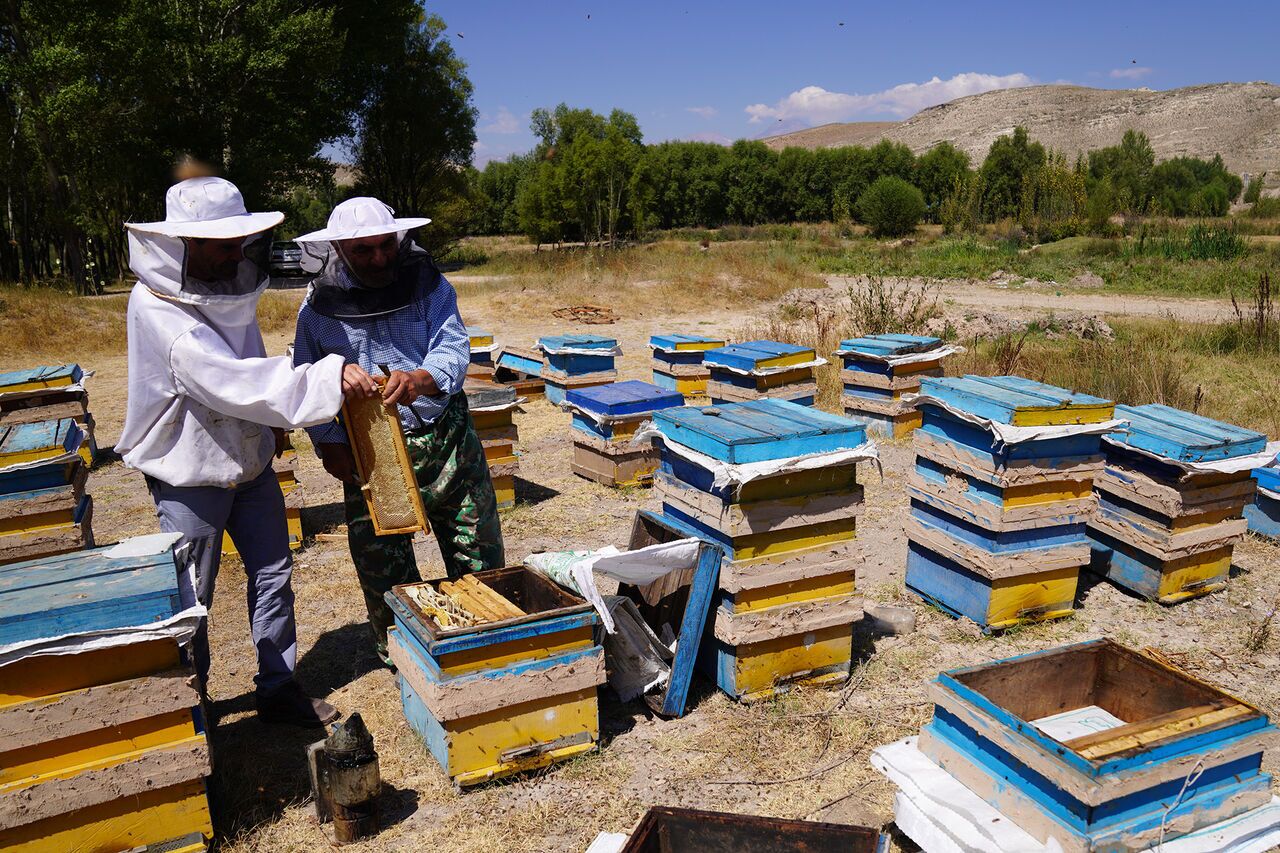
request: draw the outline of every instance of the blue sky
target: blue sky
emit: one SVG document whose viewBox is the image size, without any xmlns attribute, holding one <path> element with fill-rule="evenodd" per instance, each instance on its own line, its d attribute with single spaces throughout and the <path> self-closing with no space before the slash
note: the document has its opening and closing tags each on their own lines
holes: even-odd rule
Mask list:
<svg viewBox="0 0 1280 853">
<path fill-rule="evenodd" d="M 995 87 L 1060 82 L 1107 88 L 1172 88 L 1206 82 L 1280 80 L 1280 2 L 1036 2 L 942 3 L 734 2 L 488 2 L 484 0 L 441 0 L 424 6 L 445 19 L 454 48 L 467 63 L 479 112 L 476 164 L 530 149 L 529 111 L 561 102 L 606 113 L 616 106 L 637 116 L 646 140 L 750 138 L 835 121 L 902 119 L 925 106 Z"/>
</svg>

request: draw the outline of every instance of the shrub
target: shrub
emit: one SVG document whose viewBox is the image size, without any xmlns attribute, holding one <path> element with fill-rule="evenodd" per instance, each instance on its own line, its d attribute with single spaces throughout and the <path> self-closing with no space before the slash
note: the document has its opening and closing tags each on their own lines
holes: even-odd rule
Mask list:
<svg viewBox="0 0 1280 853">
<path fill-rule="evenodd" d="M 1261 197 L 1256 200 L 1248 212 L 1248 216 L 1252 218 L 1273 218 L 1280 217 L 1280 197 L 1268 196 L 1270 197 Z"/>
<path fill-rule="evenodd" d="M 874 236 L 899 236 L 911 233 L 924 215 L 926 207 L 923 195 L 920 190 L 901 178 L 885 176 L 877 179 L 859 198 L 857 205 L 859 217 L 870 229 Z"/>
</svg>

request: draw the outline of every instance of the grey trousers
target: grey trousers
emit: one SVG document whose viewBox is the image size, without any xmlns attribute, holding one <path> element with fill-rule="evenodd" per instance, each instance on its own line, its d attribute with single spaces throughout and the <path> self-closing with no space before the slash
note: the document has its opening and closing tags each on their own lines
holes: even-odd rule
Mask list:
<svg viewBox="0 0 1280 853">
<path fill-rule="evenodd" d="M 182 533 L 178 547 L 190 543 L 186 564 L 194 569 L 195 596 L 207 609 L 212 607 L 215 582 L 219 570 L 223 531 L 227 531 L 241 556 L 248 579 L 247 602 L 253 642 L 257 650 L 258 670 L 254 680 L 259 694 L 270 694 L 285 686 L 293 677 L 296 661 L 296 626 L 291 578 L 292 566 L 283 496 L 274 471 L 269 467 L 257 478 L 234 488 L 204 487 L 177 487 L 147 477 L 162 531 Z M 210 663 L 207 623 L 202 625 L 193 641 L 195 664 L 202 683 L 207 685 Z"/>
</svg>

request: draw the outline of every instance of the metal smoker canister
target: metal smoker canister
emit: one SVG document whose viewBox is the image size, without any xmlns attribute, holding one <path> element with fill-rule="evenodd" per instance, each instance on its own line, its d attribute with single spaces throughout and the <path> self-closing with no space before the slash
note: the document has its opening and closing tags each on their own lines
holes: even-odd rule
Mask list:
<svg viewBox="0 0 1280 853">
<path fill-rule="evenodd" d="M 372 737 L 358 712 L 337 726 L 325 742 L 325 789 L 332 808 L 335 838 L 338 843 L 349 843 L 374 834 L 379 830 L 378 794 L 382 791 L 378 759 Z"/>
</svg>

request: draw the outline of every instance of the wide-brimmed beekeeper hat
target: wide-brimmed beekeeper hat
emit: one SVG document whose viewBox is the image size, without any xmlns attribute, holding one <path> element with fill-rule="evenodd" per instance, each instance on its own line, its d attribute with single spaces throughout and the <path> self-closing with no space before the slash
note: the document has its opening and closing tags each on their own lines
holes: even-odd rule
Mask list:
<svg viewBox="0 0 1280 853">
<path fill-rule="evenodd" d="M 335 207 L 328 218 L 327 227 L 296 238 L 295 242 L 330 242 L 376 236 L 392 233 L 403 233 L 430 223 L 432 219 L 419 217 L 395 218 L 393 209 L 376 198 L 368 197 L 357 197 L 346 200 Z"/>
<path fill-rule="evenodd" d="M 218 177 L 200 177 L 186 180 L 172 186 L 166 193 L 166 219 L 160 222 L 126 223 L 126 227 L 132 231 L 181 238 L 235 239 L 245 237 L 274 228 L 284 220 L 284 214 L 280 212 L 248 212 L 241 193 L 233 183 Z"/>
</svg>

